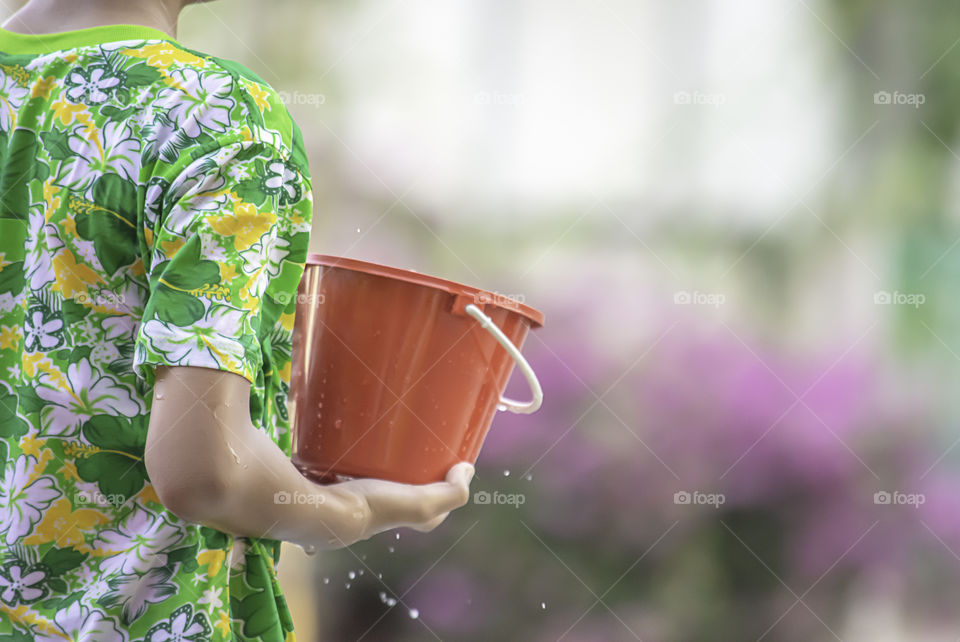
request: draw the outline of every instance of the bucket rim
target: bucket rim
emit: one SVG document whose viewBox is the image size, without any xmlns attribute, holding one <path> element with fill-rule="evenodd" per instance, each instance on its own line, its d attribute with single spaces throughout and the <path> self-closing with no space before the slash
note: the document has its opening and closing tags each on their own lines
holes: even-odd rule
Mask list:
<svg viewBox="0 0 960 642">
<path fill-rule="evenodd" d="M 480 300 L 485 304 L 515 312 L 525 317 L 537 327 L 544 326 L 544 314 L 531 306 L 518 302 L 507 296 L 472 286 L 414 271 L 351 258 L 315 253 L 308 253 L 305 262 L 305 268 L 313 265 L 334 268 L 346 269 L 363 273 L 390 278 L 445 291 L 451 294 L 472 297 Z"/>
</svg>

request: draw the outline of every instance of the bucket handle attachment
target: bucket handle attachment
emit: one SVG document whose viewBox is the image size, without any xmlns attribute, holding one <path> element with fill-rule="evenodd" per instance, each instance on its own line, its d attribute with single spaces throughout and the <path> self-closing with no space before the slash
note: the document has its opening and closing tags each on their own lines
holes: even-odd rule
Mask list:
<svg viewBox="0 0 960 642">
<path fill-rule="evenodd" d="M 478 321 L 483 329 L 487 330 L 508 353 L 524 375 L 533 394 L 532 400 L 528 402 L 521 402 L 501 396 L 498 407 L 501 411 L 505 410 L 519 414 L 530 414 L 537 411 L 541 406 L 543 398 L 542 388 L 532 368 L 518 349 L 494 322 L 480 308 L 473 304 L 469 304 L 464 307 L 464 312 Z"/>
</svg>

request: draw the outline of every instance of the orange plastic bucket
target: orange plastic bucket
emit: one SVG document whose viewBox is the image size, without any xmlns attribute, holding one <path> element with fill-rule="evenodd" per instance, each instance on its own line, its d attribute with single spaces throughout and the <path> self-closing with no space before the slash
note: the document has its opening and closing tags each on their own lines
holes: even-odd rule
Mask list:
<svg viewBox="0 0 960 642">
<path fill-rule="evenodd" d="M 338 476 L 378 478 L 407 483 L 425 483 L 443 480 L 448 469 L 459 461 L 475 462 L 497 409 L 529 414 L 539 408 L 543 394 L 535 375 L 519 351 L 530 328 L 543 326 L 543 314 L 509 297 L 414 272 L 350 259 L 310 254 L 300 283 L 293 336 L 290 404 L 294 463 L 302 473 L 319 482 L 336 481 Z M 501 397 L 516 362 L 533 390 L 533 400 L 523 403 Z"/>
</svg>

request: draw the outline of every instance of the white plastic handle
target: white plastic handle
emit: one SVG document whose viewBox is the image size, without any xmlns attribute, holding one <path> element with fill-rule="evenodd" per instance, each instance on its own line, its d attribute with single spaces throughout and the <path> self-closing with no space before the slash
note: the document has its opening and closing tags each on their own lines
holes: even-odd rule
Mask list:
<svg viewBox="0 0 960 642">
<path fill-rule="evenodd" d="M 500 398 L 498 410 L 506 410 L 519 414 L 529 414 L 538 410 L 542 406 L 543 395 L 541 386 L 532 368 L 515 345 L 511 342 L 497 325 L 474 304 L 469 304 L 464 307 L 465 312 L 478 321 L 484 329 L 488 331 L 509 354 L 525 376 L 533 395 L 533 399 L 528 402 L 520 402 L 504 397 Z"/>
</svg>

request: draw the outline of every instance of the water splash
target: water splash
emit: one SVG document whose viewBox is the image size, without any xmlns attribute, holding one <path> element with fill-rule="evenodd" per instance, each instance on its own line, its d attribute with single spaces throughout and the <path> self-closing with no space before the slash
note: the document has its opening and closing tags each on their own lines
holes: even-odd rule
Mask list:
<svg viewBox="0 0 960 642">
<path fill-rule="evenodd" d="M 219 406 L 214 409 L 214 416 L 218 421 L 218 430 L 220 435 L 232 456 L 236 464 L 240 465 L 244 468 L 248 468 L 247 464 L 242 462 L 236 450 L 227 438 L 223 428 L 224 420 L 220 415 L 222 410 Z"/>
</svg>

